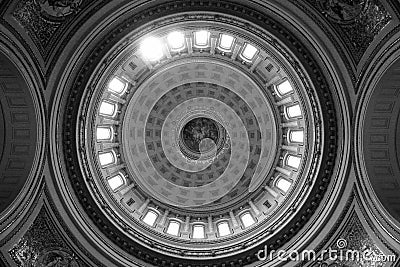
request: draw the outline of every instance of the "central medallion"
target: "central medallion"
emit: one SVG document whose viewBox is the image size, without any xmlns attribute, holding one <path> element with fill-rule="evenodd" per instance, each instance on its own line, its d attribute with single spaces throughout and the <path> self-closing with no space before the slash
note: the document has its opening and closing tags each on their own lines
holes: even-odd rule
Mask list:
<svg viewBox="0 0 400 267">
<path fill-rule="evenodd" d="M 192 151 L 198 153 L 210 151 L 217 143 L 219 138 L 219 134 L 217 122 L 209 118 L 202 117 L 193 119 L 186 124 L 183 128 L 181 133 L 181 137 L 184 145 Z"/>
<path fill-rule="evenodd" d="M 215 154 L 214 157 L 218 155 L 224 147 L 229 146 L 227 143 L 227 134 L 225 128 L 219 123 L 211 118 L 205 117 L 198 117 L 190 120 L 183 126 L 180 132 L 179 141 L 179 147 L 182 154 L 190 160 L 198 160 L 201 158 L 205 159 L 205 155 L 211 154 Z"/>
</svg>

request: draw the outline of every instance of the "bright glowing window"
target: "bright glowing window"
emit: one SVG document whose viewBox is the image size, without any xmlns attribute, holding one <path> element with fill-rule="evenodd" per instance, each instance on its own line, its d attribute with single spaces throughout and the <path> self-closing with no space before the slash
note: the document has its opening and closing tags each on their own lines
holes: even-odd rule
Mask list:
<svg viewBox="0 0 400 267">
<path fill-rule="evenodd" d="M 219 47 L 223 49 L 228 51 L 232 49 L 232 46 L 234 41 L 234 37 L 226 34 L 221 34 L 220 36 L 220 40 Z"/>
<path fill-rule="evenodd" d="M 169 45 L 172 50 L 180 50 L 184 48 L 184 40 L 185 42 L 184 34 L 180 32 L 170 32 L 167 37 L 167 41 Z"/>
<path fill-rule="evenodd" d="M 193 231 L 192 238 L 197 239 L 205 238 L 205 229 L 204 225 L 194 225 L 193 227 Z"/>
<path fill-rule="evenodd" d="M 115 156 L 113 152 L 106 152 L 104 153 L 99 153 L 99 160 L 101 165 L 104 166 L 106 166 L 115 163 Z"/>
<path fill-rule="evenodd" d="M 291 130 L 289 134 L 289 140 L 290 142 L 299 143 L 303 143 L 304 141 L 304 131 L 302 130 Z"/>
<path fill-rule="evenodd" d="M 124 179 L 122 174 L 116 174 L 118 175 L 111 177 L 112 178 L 108 179 L 108 183 L 111 189 L 114 191 L 120 187 L 124 184 Z"/>
<path fill-rule="evenodd" d="M 251 212 L 246 212 L 244 213 L 240 216 L 240 218 L 242 223 L 244 227 L 245 228 L 246 228 L 254 224 L 255 222 L 254 218 L 253 217 L 250 213 Z"/>
<path fill-rule="evenodd" d="M 207 46 L 209 41 L 209 37 L 210 33 L 208 31 L 202 30 L 203 31 L 198 31 L 194 33 L 194 42 L 196 46 L 202 47 Z"/>
<path fill-rule="evenodd" d="M 110 116 L 114 116 L 115 114 L 116 109 L 116 105 L 112 103 L 106 101 L 102 101 L 99 109 L 99 113 L 102 115 Z"/>
<path fill-rule="evenodd" d="M 142 54 L 147 60 L 151 61 L 155 61 L 160 60 L 163 56 L 164 55 L 163 50 L 163 46 L 161 42 L 158 38 L 152 37 L 148 37 L 141 43 L 140 50 Z"/>
<path fill-rule="evenodd" d="M 218 223 L 217 226 L 219 236 L 226 236 L 231 234 L 231 232 L 228 222 L 220 222 L 222 223 Z"/>
<path fill-rule="evenodd" d="M 284 95 L 288 93 L 293 91 L 293 89 L 289 81 L 287 80 L 284 81 L 276 86 L 277 90 L 280 95 Z"/>
<path fill-rule="evenodd" d="M 108 90 L 113 92 L 119 94 L 123 93 L 126 87 L 126 83 L 124 82 L 120 79 L 116 77 L 115 77 L 109 82 L 108 86 Z"/>
<path fill-rule="evenodd" d="M 282 191 L 285 193 L 287 192 L 291 185 L 291 182 L 283 178 L 279 178 L 276 183 L 276 187 L 277 187 Z"/>
<path fill-rule="evenodd" d="M 142 219 L 144 223 L 148 224 L 150 226 L 154 226 L 155 223 L 158 217 L 158 214 L 155 212 L 151 210 L 148 210 L 146 214 L 143 218 L 144 219 Z"/>
<path fill-rule="evenodd" d="M 166 232 L 171 235 L 173 235 L 178 236 L 180 228 L 180 223 L 176 221 L 171 220 L 168 225 L 167 230 Z"/>
<path fill-rule="evenodd" d="M 293 118 L 298 117 L 302 115 L 301 111 L 300 106 L 301 105 L 297 104 L 289 107 L 287 107 L 287 114 L 289 118 Z"/>
<path fill-rule="evenodd" d="M 243 57 L 248 60 L 252 60 L 254 56 L 255 56 L 258 51 L 258 49 L 252 45 L 247 43 L 244 48 L 242 54 Z"/>
<path fill-rule="evenodd" d="M 288 155 L 286 159 L 286 165 L 293 168 L 298 169 L 299 165 L 300 167 L 301 157 L 290 155 Z"/>
<path fill-rule="evenodd" d="M 112 138 L 112 129 L 109 127 L 97 127 L 96 132 L 96 139 L 99 140 L 111 140 Z"/>
</svg>

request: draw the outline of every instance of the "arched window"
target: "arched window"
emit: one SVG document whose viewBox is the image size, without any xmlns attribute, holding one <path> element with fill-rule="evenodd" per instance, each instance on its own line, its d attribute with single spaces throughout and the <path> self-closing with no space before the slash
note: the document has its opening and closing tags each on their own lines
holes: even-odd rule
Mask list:
<svg viewBox="0 0 400 267">
<path fill-rule="evenodd" d="M 284 80 L 284 81 L 276 85 L 276 87 L 278 94 L 282 96 L 294 91 L 289 81 L 288 80 Z"/>
<path fill-rule="evenodd" d="M 108 151 L 110 152 L 100 153 L 99 154 L 99 160 L 102 167 L 112 164 L 116 162 L 116 157 L 113 151 Z"/>
<path fill-rule="evenodd" d="M 179 51 L 185 48 L 185 39 L 184 34 L 180 32 L 175 31 L 168 34 L 167 39 L 168 44 L 172 51 Z"/>
<path fill-rule="evenodd" d="M 148 210 L 146 214 L 143 218 L 143 222 L 150 226 L 154 226 L 155 223 L 158 217 L 158 214 L 152 210 Z"/>
<path fill-rule="evenodd" d="M 296 143 L 303 143 L 304 141 L 304 131 L 302 130 L 291 130 L 289 133 L 289 142 Z"/>
<path fill-rule="evenodd" d="M 246 212 L 241 215 L 240 214 L 240 219 L 244 227 L 245 228 L 246 228 L 254 224 L 255 223 L 255 219 L 253 217 L 250 212 Z"/>
<path fill-rule="evenodd" d="M 258 50 L 257 48 L 252 45 L 248 43 L 246 43 L 242 52 L 242 56 L 245 60 L 252 61 L 255 55 L 257 54 Z"/>
<path fill-rule="evenodd" d="M 117 109 L 116 104 L 114 104 L 110 102 L 103 100 L 101 103 L 99 110 L 99 112 L 101 115 L 113 117 L 115 114 Z"/>
<path fill-rule="evenodd" d="M 118 77 L 114 77 L 109 83 L 108 86 L 108 90 L 115 93 L 120 94 L 121 94 L 125 91 L 127 84 L 119 78 Z"/>
<path fill-rule="evenodd" d="M 286 158 L 286 165 L 292 168 L 297 169 L 299 168 L 301 161 L 301 157 L 296 156 L 292 155 L 288 155 Z"/>
<path fill-rule="evenodd" d="M 162 42 L 157 38 L 155 37 L 147 37 L 141 44 L 140 49 L 142 56 L 149 61 L 157 61 L 161 59 L 164 55 L 163 46 Z"/>
<path fill-rule="evenodd" d="M 205 238 L 205 226 L 200 224 L 197 224 L 193 225 L 193 227 L 192 238 L 196 239 L 200 239 Z"/>
<path fill-rule="evenodd" d="M 96 130 L 96 138 L 98 141 L 111 140 L 113 135 L 113 131 L 111 127 L 103 126 L 98 126 Z"/>
<path fill-rule="evenodd" d="M 281 177 L 276 181 L 276 187 L 282 191 L 282 192 L 286 193 L 290 187 L 291 186 L 291 182 L 288 180 Z"/>
<path fill-rule="evenodd" d="M 225 51 L 230 51 L 232 50 L 235 38 L 233 36 L 226 34 L 220 34 L 219 44 L 219 48 Z"/>
<path fill-rule="evenodd" d="M 171 235 L 178 236 L 179 234 L 180 228 L 180 224 L 181 226 L 180 222 L 174 220 L 170 220 L 167 228 L 166 232 Z"/>
<path fill-rule="evenodd" d="M 288 118 L 292 118 L 301 117 L 302 114 L 301 109 L 299 104 L 295 104 L 297 105 L 294 105 L 287 107 L 286 111 L 287 113 Z"/>
<path fill-rule="evenodd" d="M 125 184 L 125 180 L 123 175 L 120 173 L 108 179 L 108 183 L 110 187 L 113 191 L 115 191 L 123 185 Z"/>
<path fill-rule="evenodd" d="M 207 30 L 202 30 L 194 33 L 194 43 L 196 47 L 207 47 L 209 43 L 209 40 L 210 32 L 206 31 Z"/>
<path fill-rule="evenodd" d="M 226 236 L 231 234 L 231 230 L 229 226 L 229 223 L 225 221 L 223 222 L 221 222 L 217 224 L 218 233 L 220 237 Z"/>
</svg>

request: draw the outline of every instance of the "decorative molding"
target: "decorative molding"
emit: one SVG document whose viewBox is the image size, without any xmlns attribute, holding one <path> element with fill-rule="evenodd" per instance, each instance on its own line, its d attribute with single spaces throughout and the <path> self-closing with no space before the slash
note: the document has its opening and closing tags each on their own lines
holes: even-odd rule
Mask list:
<svg viewBox="0 0 400 267">
<path fill-rule="evenodd" d="M 356 212 L 353 210 L 350 215 L 344 227 L 341 232 L 330 245 L 329 247 L 336 250 L 347 250 L 358 251 L 361 255 L 367 250 L 375 255 L 381 255 L 382 253 L 381 249 L 374 243 L 370 235 L 363 226 Z M 351 260 L 338 260 L 334 262 L 337 264 L 341 264 L 347 266 L 369 266 L 373 263 L 365 259 L 361 259 L 355 263 Z"/>
<path fill-rule="evenodd" d="M 56 220 L 58 225 L 57 227 L 60 227 L 67 236 L 72 242 L 79 250 L 82 253 L 88 258 L 98 267 L 104 267 L 106 266 L 102 263 L 91 254 L 89 252 L 86 248 L 82 246 L 79 240 L 75 237 L 66 223 L 58 211 L 59 210 L 53 201 L 48 187 L 46 186 L 44 190 L 44 193 L 46 197 L 46 201 L 45 202 L 48 207 L 51 211 L 52 212 L 48 211 L 49 214 L 52 213 Z"/>
<path fill-rule="evenodd" d="M 43 71 L 41 67 L 40 66 L 39 60 L 35 55 L 32 50 L 32 47 L 28 45 L 28 44 L 25 39 L 21 37 L 21 36 L 14 27 L 11 26 L 9 22 L 0 17 L 0 24 L 2 25 L 10 31 L 12 37 L 8 36 L 5 32 L 0 32 L 0 38 L 1 38 L 8 41 L 12 46 L 12 50 L 16 50 L 30 68 L 32 70 L 36 69 L 37 71 L 38 69 L 38 79 L 43 80 Z M 17 39 L 18 41 L 21 45 L 17 44 L 13 39 Z M 21 48 L 23 47 L 28 52 L 26 52 Z M 32 60 L 32 63 L 29 61 Z"/>
<path fill-rule="evenodd" d="M 25 29 L 36 45 L 41 54 L 43 58 L 47 58 L 50 50 L 51 50 L 53 45 L 50 41 L 54 40 L 57 34 L 56 33 L 63 24 L 65 19 L 61 20 L 57 19 L 52 20 L 49 16 L 46 17 L 42 12 L 42 8 L 36 1 L 32 0 L 24 0 L 20 1 L 13 13 L 14 18 L 22 25 Z"/>
<path fill-rule="evenodd" d="M 75 0 L 53 1 L 55 0 L 21 0 L 12 12 L 12 15 L 26 31 L 32 39 L 44 60 L 47 63 L 55 49 L 61 44 L 62 46 L 57 49 L 57 54 L 53 61 L 57 59 L 60 54 L 60 50 L 64 48 L 66 42 L 70 40 L 69 37 L 76 32 L 77 27 L 81 26 L 82 23 L 75 24 L 77 18 L 87 10 L 90 10 L 91 14 L 98 10 L 98 7 L 103 5 L 108 1 L 104 1 L 99 4 L 93 0 L 89 1 Z M 47 70 L 48 74 L 54 66 L 54 62 Z M 62 37 L 68 32 L 67 38 Z M 84 16 L 85 19 L 91 16 Z M 68 28 L 74 24 L 73 28 Z M 96 5 L 97 6 L 92 8 L 92 5 Z M 61 38 L 63 41 L 59 42 Z"/>
<path fill-rule="evenodd" d="M 2 239 L 0 239 L 0 247 L 5 247 L 7 243 L 10 243 L 10 240 L 15 239 L 21 231 L 21 230 L 25 225 L 29 225 L 28 220 L 31 216 L 29 214 L 25 214 L 25 217 L 22 213 L 19 213 L 17 217 L 21 220 L 17 223 L 13 222 L 7 227 L 12 227 L 10 233 L 7 235 Z M 41 202 L 44 189 L 45 185 L 44 179 L 42 179 L 40 184 L 38 184 L 38 188 L 36 191 L 38 192 L 34 197 L 33 201 L 31 205 L 32 208 L 37 207 Z M 4 262 L 7 262 L 4 255 L 0 252 L 0 259 L 3 259 Z M 26 207 L 25 205 L 24 210 Z"/>
<path fill-rule="evenodd" d="M 341 22 L 329 15 L 323 15 L 326 8 L 320 8 L 328 1 L 325 1 L 309 0 L 305 1 L 289 0 L 311 18 L 321 29 L 327 36 L 339 53 L 354 86 L 355 93 L 358 93 L 360 84 L 360 80 L 366 69 L 369 64 L 375 64 L 371 57 L 367 58 L 365 63 L 364 63 L 359 70 L 357 65 L 369 46 L 375 38 L 387 24 L 389 24 L 392 17 L 379 0 L 365 0 L 370 2 L 366 10 L 358 13 L 358 17 L 353 15 L 351 20 L 347 21 L 347 23 Z M 388 21 L 383 25 L 382 21 L 376 29 L 372 26 L 367 26 L 364 22 L 368 18 L 371 24 L 375 21 L 371 17 L 366 15 L 365 11 L 374 11 L 372 3 L 376 2 L 379 7 L 380 12 L 387 15 L 385 17 Z M 371 54 L 376 54 L 381 47 L 397 32 L 398 32 L 398 26 L 392 29 L 389 33 L 379 40 Z M 363 36 L 359 34 L 358 30 L 362 30 L 366 27 L 371 30 L 373 35 L 364 33 Z M 358 38 L 356 43 L 352 42 L 350 38 Z M 355 46 L 359 43 L 363 48 L 360 49 Z M 362 41 L 369 36 L 370 36 L 366 43 Z M 356 28 L 353 24 L 358 23 Z M 358 56 L 356 61 L 354 55 Z M 346 1 L 338 1 L 342 2 Z"/>
<path fill-rule="evenodd" d="M 340 37 L 346 45 L 356 65 L 357 65 L 367 49 L 374 39 L 391 20 L 392 18 L 390 14 L 379 0 L 363 0 L 349 1 L 343 0 L 335 1 L 323 0 L 325 1 L 309 0 L 308 1 L 312 7 L 313 5 L 319 12 L 323 14 L 325 18 Z"/>
<path fill-rule="evenodd" d="M 354 190 L 352 190 L 348 199 L 347 198 L 346 204 L 343 209 L 336 222 L 329 232 L 329 233 L 325 235 L 325 236 L 315 249 L 315 253 L 319 253 L 333 237 L 340 227 L 347 216 L 349 212 L 350 208 L 352 208 L 354 202 L 355 194 Z M 306 266 L 307 262 L 304 261 L 300 263 L 295 266 L 298 267 Z"/>
<path fill-rule="evenodd" d="M 359 209 L 369 228 L 373 230 L 373 232 L 378 239 L 380 240 L 387 250 L 391 252 L 394 256 L 395 254 L 398 262 L 399 262 L 399 257 L 398 259 L 399 254 L 394 249 L 396 248 L 391 247 L 388 243 L 386 239 L 382 234 L 382 230 L 377 228 L 376 223 L 375 225 L 373 219 L 375 220 L 368 212 L 361 199 L 363 197 L 361 193 L 359 191 L 359 187 L 357 186 L 355 190 L 357 192 L 356 194 L 356 198 Z"/>
<path fill-rule="evenodd" d="M 10 256 L 18 266 L 25 266 L 29 265 L 40 266 L 52 266 L 56 264 L 63 266 L 72 266 L 74 267 L 85 266 L 81 259 L 75 255 L 73 251 L 63 239 L 51 221 L 50 217 L 44 207 L 42 207 L 38 215 L 28 230 L 19 241 L 9 252 Z"/>
<path fill-rule="evenodd" d="M 331 28 L 328 23 L 326 23 L 324 18 L 317 12 L 310 11 L 310 8 L 312 11 L 312 7 L 304 2 L 299 1 L 295 0 L 289 0 L 296 6 L 311 18 L 315 24 L 319 26 L 321 29 L 327 36 L 332 43 L 335 48 L 340 56 L 340 58 L 345 66 L 352 83 L 355 86 L 357 82 L 356 71 L 355 72 L 356 67 L 354 63 L 348 56 L 347 52 L 343 48 L 343 46 L 338 38 L 335 37 L 333 32 Z"/>
</svg>

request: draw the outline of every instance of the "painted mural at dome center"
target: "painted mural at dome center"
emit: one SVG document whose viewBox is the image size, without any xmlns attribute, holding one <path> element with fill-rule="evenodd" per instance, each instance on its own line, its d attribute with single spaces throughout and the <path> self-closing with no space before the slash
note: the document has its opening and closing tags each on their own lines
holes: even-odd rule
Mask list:
<svg viewBox="0 0 400 267">
<path fill-rule="evenodd" d="M 182 138 L 185 145 L 192 151 L 200 153 L 200 150 L 204 151 L 208 151 L 213 147 L 212 143 L 216 144 L 219 138 L 218 126 L 217 126 L 216 122 L 211 119 L 207 118 L 195 118 L 187 123 L 182 130 Z M 214 142 L 201 142 L 205 139 L 210 139 Z"/>
</svg>

